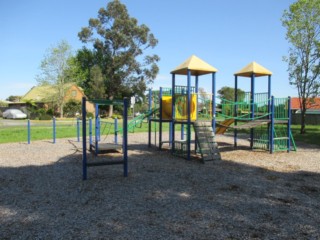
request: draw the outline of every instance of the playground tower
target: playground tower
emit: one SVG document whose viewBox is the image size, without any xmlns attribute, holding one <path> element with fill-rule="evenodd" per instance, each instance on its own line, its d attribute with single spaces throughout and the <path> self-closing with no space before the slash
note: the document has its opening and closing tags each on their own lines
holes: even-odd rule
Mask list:
<svg viewBox="0 0 320 240">
<path fill-rule="evenodd" d="M 192 56 L 172 71 L 171 70 L 172 78 L 172 119 L 173 127 L 171 133 L 172 134 L 171 138 L 174 143 L 175 138 L 175 124 L 179 122 L 175 118 L 175 92 L 174 92 L 176 84 L 175 83 L 175 74 L 183 75 L 187 76 L 187 159 L 190 160 L 191 144 L 191 85 L 191 76 L 195 76 L 195 94 L 198 94 L 198 86 L 199 76 L 207 74 L 212 74 L 212 108 L 213 114 L 215 111 L 215 91 L 216 93 L 215 85 L 216 87 L 215 80 L 215 75 L 218 70 L 194 55 Z M 212 122 L 213 130 L 215 127 L 215 122 L 213 117 Z M 173 145 L 172 151 L 174 151 L 174 144 Z"/>
<path fill-rule="evenodd" d="M 271 78 L 272 72 L 255 62 L 249 64 L 239 71 L 234 74 L 235 78 L 235 92 L 234 99 L 223 99 L 216 96 L 216 76 L 217 69 L 197 57 L 193 55 L 177 67 L 171 72 L 172 76 L 172 88 L 162 88 L 158 91 L 154 91 L 159 101 L 159 118 L 149 119 L 149 146 L 151 146 L 151 122 L 155 122 L 159 123 L 159 147 L 160 151 L 163 143 L 169 143 L 172 153 L 177 155 L 181 155 L 187 159 L 191 158 L 191 144 L 194 144 L 196 153 L 200 153 L 203 161 L 219 159 L 220 155 L 215 140 L 215 134 L 224 134 L 227 129 L 234 129 L 234 147 L 237 147 L 238 135 L 239 129 L 246 133 L 248 129 L 250 133 L 249 140 L 251 149 L 256 148 L 267 150 L 271 153 L 275 151 L 285 151 L 296 150 L 290 129 L 291 121 L 290 97 L 284 98 L 274 98 L 271 94 Z M 199 77 L 206 74 L 211 74 L 212 78 L 212 87 L 210 95 L 209 108 L 208 105 L 204 108 L 206 117 L 200 116 L 198 108 L 200 104 L 198 91 L 199 83 Z M 267 92 L 255 93 L 255 82 L 257 77 L 267 77 L 268 81 Z M 250 78 L 250 91 L 238 94 L 238 78 L 241 77 Z M 162 123 L 169 123 L 169 141 L 162 141 Z M 176 75 L 183 75 L 187 77 L 187 86 L 176 86 Z M 176 139 L 176 125 L 181 125 L 181 140 Z M 191 127 L 194 126 L 194 141 L 191 137 Z M 149 95 L 149 108 L 151 105 L 152 94 L 150 90 Z M 183 138 L 184 126 L 186 126 L 186 139 Z M 191 82 L 192 76 L 195 79 L 193 87 Z M 219 105 L 219 109 L 215 108 Z"/>
<path fill-rule="evenodd" d="M 275 151 L 290 151 L 292 144 L 295 151 L 296 149 L 295 144 L 291 132 L 291 98 L 274 98 L 271 94 L 271 78 L 272 72 L 255 62 L 252 62 L 239 71 L 234 74 L 235 78 L 235 94 L 233 106 L 234 132 L 234 146 L 237 147 L 237 138 L 238 129 L 250 128 L 250 148 L 260 148 L 268 150 L 272 153 Z M 240 99 L 238 95 L 238 77 L 243 77 L 250 78 L 250 92 L 248 92 Z M 268 77 L 268 87 L 267 92 L 259 93 L 255 93 L 255 80 L 259 77 Z M 248 111 L 243 111 L 246 107 Z M 267 124 L 267 128 L 262 126 Z"/>
<path fill-rule="evenodd" d="M 192 56 L 177 67 L 171 72 L 172 76 L 172 88 L 168 89 L 164 92 L 162 88 L 160 88 L 159 95 L 159 119 L 149 119 L 149 145 L 150 147 L 151 135 L 150 125 L 153 121 L 159 123 L 159 149 L 161 149 L 162 143 L 162 125 L 165 121 L 169 123 L 170 129 L 169 143 L 171 147 L 172 153 L 178 152 L 174 149 L 178 146 L 182 152 L 186 152 L 185 157 L 189 160 L 191 157 L 191 126 L 198 120 L 198 96 L 199 76 L 210 74 L 212 75 L 212 92 L 210 95 L 211 99 L 210 127 L 215 128 L 215 118 L 212 116 L 215 111 L 216 104 L 215 103 L 215 74 L 218 70 L 193 54 Z M 182 132 L 186 124 L 186 140 L 176 140 L 175 132 L 177 124 L 181 125 Z M 187 86 L 176 86 L 176 75 L 183 75 L 187 77 Z M 195 79 L 193 87 L 191 81 L 192 76 Z M 195 138 L 195 149 L 199 144 Z M 208 125 L 204 125 L 198 128 L 208 128 Z M 213 142 L 213 136 L 211 133 L 210 137 Z M 210 148 L 213 143 L 208 143 Z"/>
<path fill-rule="evenodd" d="M 268 88 L 267 95 L 268 113 L 269 113 L 271 109 L 270 110 L 271 102 L 270 103 L 271 95 L 271 78 L 272 72 L 255 62 L 252 62 L 239 71 L 234 74 L 235 78 L 235 102 L 238 102 L 238 77 L 245 77 L 250 78 L 250 113 L 250 119 L 253 120 L 255 119 L 255 104 L 254 104 L 256 99 L 255 92 L 255 79 L 258 77 L 268 76 Z M 250 128 L 250 147 L 252 150 L 253 146 L 253 142 L 254 128 Z M 236 127 L 238 123 L 237 116 L 238 105 L 235 104 L 235 120 L 234 124 Z M 234 134 L 234 145 L 236 148 L 237 144 L 237 130 L 235 127 Z M 270 115 L 268 115 L 268 119 L 270 119 Z"/>
</svg>

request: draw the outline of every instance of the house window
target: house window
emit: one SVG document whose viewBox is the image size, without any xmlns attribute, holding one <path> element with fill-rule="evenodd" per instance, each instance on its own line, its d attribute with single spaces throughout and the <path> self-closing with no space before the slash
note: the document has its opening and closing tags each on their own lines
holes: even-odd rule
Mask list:
<svg viewBox="0 0 320 240">
<path fill-rule="evenodd" d="M 77 93 L 77 91 L 76 90 L 72 90 L 71 95 L 72 97 L 76 97 Z"/>
</svg>

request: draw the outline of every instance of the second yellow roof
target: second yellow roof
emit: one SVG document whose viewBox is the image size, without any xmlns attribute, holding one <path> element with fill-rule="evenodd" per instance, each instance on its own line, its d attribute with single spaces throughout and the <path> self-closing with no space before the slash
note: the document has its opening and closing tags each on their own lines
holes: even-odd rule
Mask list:
<svg viewBox="0 0 320 240">
<path fill-rule="evenodd" d="M 247 77 L 251 77 L 252 74 L 255 74 L 256 77 L 272 75 L 272 72 L 267 69 L 259 64 L 255 62 L 252 62 L 246 66 L 242 69 L 234 74 L 234 75 L 239 76 Z"/>
</svg>

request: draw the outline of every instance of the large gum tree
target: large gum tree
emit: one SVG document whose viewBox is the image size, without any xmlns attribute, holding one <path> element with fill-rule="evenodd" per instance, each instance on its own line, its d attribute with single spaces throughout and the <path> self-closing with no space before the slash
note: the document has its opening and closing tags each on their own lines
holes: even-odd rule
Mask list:
<svg viewBox="0 0 320 240">
<path fill-rule="evenodd" d="M 282 19 L 282 24 L 287 30 L 286 37 L 290 44 L 288 56 L 283 59 L 288 63 L 289 80 L 290 84 L 296 86 L 300 100 L 301 112 L 301 126 L 300 133 L 302 134 L 306 132 L 305 125 L 306 111 L 308 107 L 313 100 L 313 98 L 319 95 L 320 85 L 319 75 L 320 73 L 320 0 L 299 0 L 291 5 L 290 5 L 289 10 L 285 10 Z"/>
<path fill-rule="evenodd" d="M 148 83 L 152 83 L 156 76 L 159 70 L 157 64 L 160 58 L 156 55 L 148 55 L 151 49 L 157 45 L 158 41 L 147 26 L 143 24 L 139 25 L 137 19 L 129 16 L 126 6 L 118 0 L 113 0 L 107 4 L 107 8 L 101 8 L 98 12 L 98 17 L 89 19 L 89 27 L 83 27 L 78 34 L 80 40 L 84 43 L 92 43 L 94 54 L 98 56 L 95 64 L 100 67 L 104 82 L 105 93 L 107 98 L 111 100 L 115 98 L 128 97 L 135 95 L 143 95 Z M 113 109 L 111 106 L 109 110 L 109 115 L 112 115 Z"/>
</svg>

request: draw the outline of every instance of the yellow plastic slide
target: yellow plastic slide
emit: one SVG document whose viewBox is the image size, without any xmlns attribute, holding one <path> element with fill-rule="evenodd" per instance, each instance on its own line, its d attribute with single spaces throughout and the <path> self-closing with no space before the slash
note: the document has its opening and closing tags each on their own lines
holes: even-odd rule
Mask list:
<svg viewBox="0 0 320 240">
<path fill-rule="evenodd" d="M 219 126 L 216 129 L 215 134 L 224 134 L 227 129 L 230 125 L 234 123 L 234 119 L 227 119 L 222 122 L 217 124 Z"/>
</svg>

